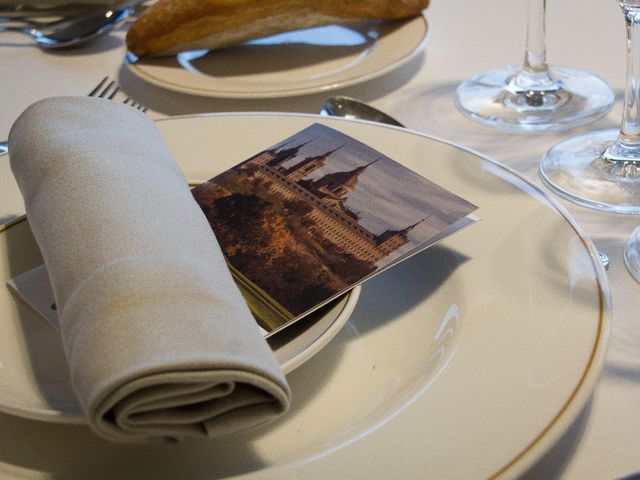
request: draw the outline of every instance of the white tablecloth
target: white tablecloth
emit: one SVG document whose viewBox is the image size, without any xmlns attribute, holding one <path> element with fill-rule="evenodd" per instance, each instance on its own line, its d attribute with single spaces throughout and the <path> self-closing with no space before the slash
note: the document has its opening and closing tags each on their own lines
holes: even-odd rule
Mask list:
<svg viewBox="0 0 640 480">
<path fill-rule="evenodd" d="M 541 186 L 537 171 L 539 159 L 550 146 L 566 137 L 568 133 L 525 136 L 503 133 L 475 124 L 461 116 L 454 107 L 455 88 L 461 81 L 488 68 L 521 62 L 524 54 L 525 24 L 525 3 L 505 0 L 434 0 L 427 11 L 430 30 L 425 52 L 405 66 L 378 79 L 340 90 L 335 93 L 357 97 L 385 110 L 411 128 L 441 137 L 480 151 L 520 171 Z M 600 479 L 620 478 L 640 471 L 640 286 L 632 281 L 625 268 L 621 254 L 626 238 L 640 221 L 640 217 L 608 215 L 562 202 L 586 230 L 598 248 L 609 255 L 611 262 L 608 272 L 613 302 L 613 330 L 603 374 L 591 401 L 572 428 L 529 474 L 529 478 Z M 149 85 L 128 72 L 122 63 L 125 51 L 122 30 L 103 38 L 85 49 L 55 52 L 40 51 L 25 35 L 0 33 L 0 82 L 1 90 L 0 139 L 5 139 L 13 120 L 32 102 L 47 96 L 88 93 L 105 74 L 117 78 L 128 95 L 149 106 L 152 117 L 191 113 L 225 111 L 276 111 L 317 112 L 326 94 L 268 100 L 228 100 L 196 97 L 171 92 Z M 566 0 L 548 3 L 547 42 L 549 63 L 580 68 L 599 74 L 615 88 L 617 96 L 616 106 L 606 118 L 578 131 L 618 126 L 625 75 L 625 35 L 623 18 L 615 0 Z M 22 212 L 20 205 L 7 201 L 7 195 L 0 191 L 0 221 L 5 221 Z"/>
</svg>

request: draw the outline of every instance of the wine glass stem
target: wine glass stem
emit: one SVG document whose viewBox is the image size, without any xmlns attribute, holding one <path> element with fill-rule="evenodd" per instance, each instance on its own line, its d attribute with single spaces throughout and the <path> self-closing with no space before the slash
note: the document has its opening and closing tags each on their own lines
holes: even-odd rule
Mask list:
<svg viewBox="0 0 640 480">
<path fill-rule="evenodd" d="M 600 166 L 613 178 L 632 180 L 640 180 L 640 6 L 633 6 L 620 2 L 625 19 L 627 38 L 627 74 L 623 106 L 622 120 L 618 139 L 603 152 Z"/>
<path fill-rule="evenodd" d="M 528 0 L 527 25 L 527 32 L 525 56 L 522 68 L 512 79 L 507 88 L 511 93 L 526 96 L 526 103 L 532 106 L 541 106 L 551 100 L 544 95 L 560 90 L 561 86 L 551 75 L 546 60 L 545 30 L 546 0 Z"/>
<path fill-rule="evenodd" d="M 527 72 L 534 74 L 548 71 L 548 67 L 546 63 L 545 24 L 546 0 L 528 0 L 527 30 L 526 49 L 523 69 Z"/>
<path fill-rule="evenodd" d="M 627 37 L 627 75 L 624 99 L 624 108 L 621 127 L 620 139 L 623 143 L 640 148 L 640 100 L 639 96 L 640 90 L 640 8 L 636 7 L 628 7 L 622 6 L 625 18 Z"/>
</svg>

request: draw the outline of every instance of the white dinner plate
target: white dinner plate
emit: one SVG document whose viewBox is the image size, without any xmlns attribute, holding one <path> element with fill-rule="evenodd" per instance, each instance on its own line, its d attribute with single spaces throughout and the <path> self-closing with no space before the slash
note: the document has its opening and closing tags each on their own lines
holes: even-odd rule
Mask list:
<svg viewBox="0 0 640 480">
<path fill-rule="evenodd" d="M 428 25 L 424 16 L 420 15 L 408 20 L 387 22 L 364 21 L 343 25 L 330 25 L 285 33 L 237 46 L 213 51 L 203 50 L 187 52 L 172 56 L 139 60 L 128 54 L 126 64 L 135 75 L 157 86 L 184 93 L 203 96 L 234 98 L 266 98 L 306 94 L 340 88 L 377 77 L 408 62 L 423 48 L 427 37 Z"/>
<path fill-rule="evenodd" d="M 0 447 L 0 477 L 5 478 L 201 478 L 211 479 L 239 475 L 245 479 L 410 478 L 473 478 L 512 477 L 525 471 L 558 439 L 582 410 L 600 373 L 609 332 L 609 296 L 605 276 L 593 246 L 561 207 L 533 184 L 510 169 L 469 150 L 415 132 L 377 124 L 309 115 L 260 113 L 178 117 L 157 122 L 167 144 L 191 180 L 203 180 L 318 121 L 358 139 L 479 206 L 481 221 L 368 281 L 347 324 L 324 349 L 287 376 L 293 393 L 293 409 L 279 421 L 259 429 L 211 440 L 188 440 L 180 444 L 119 445 L 100 440 L 84 426 L 30 422 L 11 415 L 0 415 L 0 432 L 10 432 L 11 443 Z M 26 322 L 11 325 L 25 335 L 24 350 L 35 344 Z M 41 381 L 39 370 L 31 371 L 32 378 Z M 31 350 L 34 359 L 44 352 Z M 1 346 L 0 360 L 6 364 Z"/>
</svg>

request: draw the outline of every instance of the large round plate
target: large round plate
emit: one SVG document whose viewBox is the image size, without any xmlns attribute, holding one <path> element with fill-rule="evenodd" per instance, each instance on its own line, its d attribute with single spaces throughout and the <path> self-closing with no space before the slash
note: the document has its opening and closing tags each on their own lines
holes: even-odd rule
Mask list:
<svg viewBox="0 0 640 480">
<path fill-rule="evenodd" d="M 532 465 L 563 433 L 586 404 L 601 370 L 609 328 L 609 299 L 605 276 L 592 245 L 560 206 L 531 183 L 509 169 L 466 149 L 410 131 L 370 123 L 292 114 L 227 114 L 166 119 L 157 123 L 168 145 L 190 178 L 201 180 L 318 121 L 352 136 L 478 205 L 481 221 L 368 281 L 347 324 L 323 350 L 288 376 L 293 393 L 293 409 L 284 418 L 261 429 L 207 441 L 187 441 L 178 445 L 115 445 L 101 440 L 84 427 L 39 424 L 0 414 L 0 428 L 11 445 L 0 448 L 0 475 L 4 478 L 80 476 L 84 478 L 216 478 L 240 475 L 245 479 L 408 478 L 465 478 L 514 477 Z"/>
<path fill-rule="evenodd" d="M 361 22 L 345 25 L 331 25 L 286 33 L 235 47 L 212 51 L 202 50 L 182 53 L 175 56 L 141 60 L 129 55 L 126 64 L 135 75 L 157 86 L 179 92 L 202 96 L 234 98 L 264 98 L 299 95 L 330 90 L 372 79 L 404 64 L 416 55 L 425 44 L 428 28 L 425 16 L 418 16 L 409 20 L 389 22 Z"/>
</svg>

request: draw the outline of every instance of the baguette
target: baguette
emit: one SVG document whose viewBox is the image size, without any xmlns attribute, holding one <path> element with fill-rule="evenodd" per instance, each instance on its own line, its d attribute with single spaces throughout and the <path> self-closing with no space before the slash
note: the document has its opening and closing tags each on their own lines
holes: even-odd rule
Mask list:
<svg viewBox="0 0 640 480">
<path fill-rule="evenodd" d="M 167 55 L 172 55 L 181 51 L 200 49 L 214 49 L 242 43 L 249 40 L 287 31 L 363 19 L 395 20 L 417 15 L 428 5 L 429 0 L 159 0 L 141 15 L 129 29 L 126 40 L 128 48 L 137 57 Z"/>
</svg>

